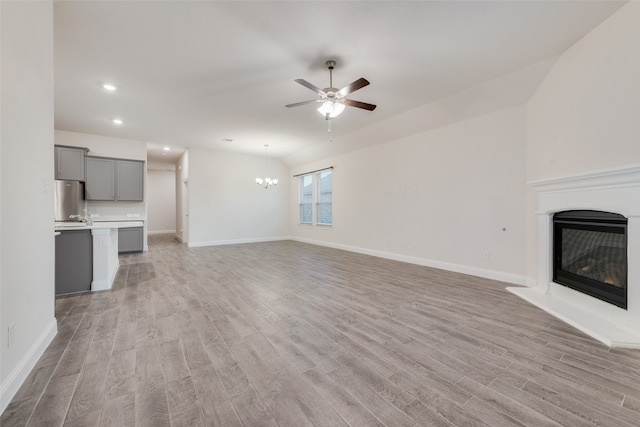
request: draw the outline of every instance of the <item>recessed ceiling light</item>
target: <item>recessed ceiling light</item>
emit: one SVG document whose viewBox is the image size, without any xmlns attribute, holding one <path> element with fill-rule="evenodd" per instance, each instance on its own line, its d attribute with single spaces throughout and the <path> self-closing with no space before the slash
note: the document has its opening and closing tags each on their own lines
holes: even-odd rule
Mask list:
<svg viewBox="0 0 640 427">
<path fill-rule="evenodd" d="M 124 123 L 122 119 L 121 119 L 116 118 L 112 120 L 113 123 L 117 125 L 122 125 Z"/>
<path fill-rule="evenodd" d="M 110 91 L 116 91 L 117 87 L 112 84 L 106 83 L 102 86 L 105 90 Z"/>
<path fill-rule="evenodd" d="M 163 148 L 164 151 L 169 151 L 170 149 L 170 147 L 166 146 L 164 147 Z"/>
</svg>

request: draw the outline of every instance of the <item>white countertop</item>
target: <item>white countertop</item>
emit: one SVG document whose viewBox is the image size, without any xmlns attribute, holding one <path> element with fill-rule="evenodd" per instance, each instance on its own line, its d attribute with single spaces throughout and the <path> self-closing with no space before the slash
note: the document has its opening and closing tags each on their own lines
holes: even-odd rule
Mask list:
<svg viewBox="0 0 640 427">
<path fill-rule="evenodd" d="M 141 227 L 145 224 L 142 220 L 132 221 L 94 221 L 93 225 L 88 225 L 83 222 L 54 222 L 54 230 L 57 231 L 81 230 L 92 229 L 119 228 Z"/>
<path fill-rule="evenodd" d="M 142 221 L 146 220 L 146 216 L 137 214 L 117 215 L 93 214 L 93 218 L 94 222 L 120 221 L 135 221 L 142 220 Z"/>
</svg>

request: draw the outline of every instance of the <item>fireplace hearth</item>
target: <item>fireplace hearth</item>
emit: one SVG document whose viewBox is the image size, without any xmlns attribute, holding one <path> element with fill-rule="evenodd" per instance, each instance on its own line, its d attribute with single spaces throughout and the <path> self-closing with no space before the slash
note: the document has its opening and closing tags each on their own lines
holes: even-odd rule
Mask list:
<svg viewBox="0 0 640 427">
<path fill-rule="evenodd" d="M 622 308 L 627 309 L 627 219 L 619 214 L 588 210 L 571 210 L 556 213 L 553 217 L 553 281 Z"/>
<path fill-rule="evenodd" d="M 528 182 L 538 195 L 538 204 L 536 212 L 537 269 L 534 276 L 526 279 L 527 287 L 510 287 L 508 290 L 603 343 L 608 346 L 640 349 L 640 164 L 625 166 L 568 176 Z"/>
</svg>

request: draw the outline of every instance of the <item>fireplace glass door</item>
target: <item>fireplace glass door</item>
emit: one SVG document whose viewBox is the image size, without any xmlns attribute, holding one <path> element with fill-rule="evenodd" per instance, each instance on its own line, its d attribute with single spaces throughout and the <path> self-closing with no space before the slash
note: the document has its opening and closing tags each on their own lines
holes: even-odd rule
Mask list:
<svg viewBox="0 0 640 427">
<path fill-rule="evenodd" d="M 621 215 L 597 211 L 576 210 L 556 213 L 553 218 L 553 264 L 553 281 L 625 309 L 627 304 L 627 219 Z"/>
</svg>

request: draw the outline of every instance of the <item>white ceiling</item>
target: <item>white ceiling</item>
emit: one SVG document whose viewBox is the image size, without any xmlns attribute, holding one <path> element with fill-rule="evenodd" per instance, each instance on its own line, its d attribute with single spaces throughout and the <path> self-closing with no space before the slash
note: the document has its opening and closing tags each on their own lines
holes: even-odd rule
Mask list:
<svg viewBox="0 0 640 427">
<path fill-rule="evenodd" d="M 261 154 L 268 143 L 270 156 L 287 157 L 327 141 L 327 123 L 312 105 L 286 109 L 285 104 L 317 98 L 313 92 L 293 81 L 300 77 L 322 88 L 330 85 L 325 60 L 335 59 L 334 87 L 342 87 L 363 76 L 372 84 L 352 94 L 349 98 L 379 105 L 374 112 L 350 108 L 332 122 L 333 134 L 346 134 L 370 127 L 377 123 L 561 53 L 625 3 L 614 1 L 558 1 L 181 1 L 55 1 L 54 8 L 55 124 L 57 129 L 138 140 L 149 143 L 150 159 L 168 159 L 182 147 L 198 147 Z M 100 86 L 107 81 L 119 87 L 115 93 L 107 93 Z M 109 120 L 120 116 L 126 123 L 116 127 Z M 165 145 L 173 147 L 168 156 L 159 155 Z"/>
</svg>

